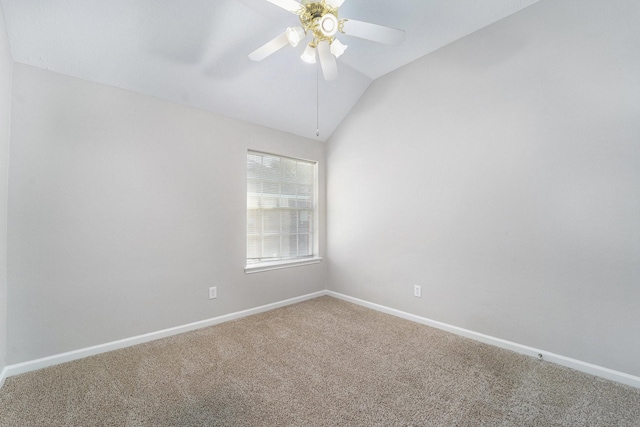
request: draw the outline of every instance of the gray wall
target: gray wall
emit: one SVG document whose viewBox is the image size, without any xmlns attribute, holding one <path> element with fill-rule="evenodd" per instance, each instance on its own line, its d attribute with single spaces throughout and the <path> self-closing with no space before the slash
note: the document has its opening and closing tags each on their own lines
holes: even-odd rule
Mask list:
<svg viewBox="0 0 640 427">
<path fill-rule="evenodd" d="M 12 148 L 10 161 L 8 261 L 8 363 L 12 364 L 193 322 L 326 289 L 325 263 L 250 275 L 243 272 L 245 261 L 246 193 L 246 150 L 254 149 L 320 161 L 320 183 L 324 182 L 324 144 L 90 82 L 15 63 L 13 79 Z M 208 286 L 218 286 L 218 299 L 208 300 Z M 324 208 L 324 185 L 320 192 L 321 213 Z"/>
<path fill-rule="evenodd" d="M 640 3 L 634 0 L 603 2 L 597 0 L 543 1 L 417 61 L 375 82 L 330 140 L 327 155 L 329 288 L 333 290 L 447 323 L 635 375 L 640 375 L 640 166 Z M 412 285 L 422 284 L 423 297 L 419 299 L 412 296 Z"/>
<path fill-rule="evenodd" d="M 11 56 L 2 8 L 0 4 L 0 372 L 6 365 L 6 336 L 7 330 L 6 326 L 7 290 L 6 270 L 7 252 L 7 210 L 8 164 L 11 108 L 11 86 L 13 61 Z"/>
</svg>

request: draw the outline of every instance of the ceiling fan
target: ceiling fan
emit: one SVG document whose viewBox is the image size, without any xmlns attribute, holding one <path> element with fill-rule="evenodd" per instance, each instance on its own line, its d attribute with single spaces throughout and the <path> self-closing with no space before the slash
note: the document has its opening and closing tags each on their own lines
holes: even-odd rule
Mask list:
<svg viewBox="0 0 640 427">
<path fill-rule="evenodd" d="M 316 63 L 316 51 L 319 58 L 325 80 L 329 81 L 338 78 L 338 70 L 336 60 L 348 48 L 335 37 L 338 32 L 348 35 L 390 45 L 403 43 L 405 36 L 405 31 L 370 23 L 349 19 L 339 19 L 338 10 L 345 0 L 304 0 L 300 3 L 295 0 L 266 0 L 271 3 L 299 16 L 300 26 L 288 27 L 286 31 L 253 52 L 248 57 L 255 61 L 260 61 L 284 47 L 288 44 L 294 47 L 308 35 L 313 37 L 302 54 L 301 59 L 308 63 Z"/>
</svg>

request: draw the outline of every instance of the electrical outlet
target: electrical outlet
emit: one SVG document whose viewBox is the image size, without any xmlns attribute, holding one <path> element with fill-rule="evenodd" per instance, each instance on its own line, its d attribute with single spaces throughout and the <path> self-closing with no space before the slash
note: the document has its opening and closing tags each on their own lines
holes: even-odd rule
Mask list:
<svg viewBox="0 0 640 427">
<path fill-rule="evenodd" d="M 421 298 L 421 285 L 414 285 L 414 296 L 420 298 Z"/>
<path fill-rule="evenodd" d="M 217 287 L 210 287 L 209 290 L 209 299 L 213 299 L 217 298 Z"/>
</svg>

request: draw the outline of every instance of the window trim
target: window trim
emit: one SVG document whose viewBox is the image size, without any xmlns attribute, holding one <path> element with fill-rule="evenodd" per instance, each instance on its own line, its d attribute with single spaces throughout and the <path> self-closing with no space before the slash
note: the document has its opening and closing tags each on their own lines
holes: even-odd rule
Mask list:
<svg viewBox="0 0 640 427">
<path fill-rule="evenodd" d="M 244 270 L 246 274 L 256 273 L 266 271 L 270 271 L 282 269 L 302 266 L 316 264 L 321 262 L 324 258 L 317 256 L 313 256 L 308 258 L 304 258 L 292 259 L 258 263 L 245 266 Z"/>
<path fill-rule="evenodd" d="M 319 187 L 319 161 L 305 158 L 272 153 L 267 151 L 248 149 L 245 154 L 245 159 L 248 154 L 253 153 L 313 163 L 314 167 L 313 190 L 313 254 L 307 257 L 299 258 L 284 259 L 273 261 L 258 262 L 250 264 L 247 263 L 247 242 L 248 236 L 247 229 L 247 215 L 248 207 L 245 196 L 245 234 L 244 236 L 245 244 L 245 265 L 244 270 L 246 274 L 251 274 L 256 273 L 316 264 L 323 260 L 319 253 L 320 244 L 319 213 Z M 245 169 L 245 184 L 248 184 L 248 182 Z M 245 186 L 245 195 L 248 193 L 248 186 Z"/>
</svg>

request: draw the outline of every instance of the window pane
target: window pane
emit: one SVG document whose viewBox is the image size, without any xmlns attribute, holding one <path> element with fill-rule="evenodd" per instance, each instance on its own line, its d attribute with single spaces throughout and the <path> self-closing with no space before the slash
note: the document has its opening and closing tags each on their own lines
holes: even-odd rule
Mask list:
<svg viewBox="0 0 640 427">
<path fill-rule="evenodd" d="M 283 183 L 281 186 L 281 193 L 282 195 L 280 201 L 280 207 L 292 208 L 296 208 L 296 198 L 297 188 L 296 184 L 288 183 Z"/>
<path fill-rule="evenodd" d="M 255 209 L 260 207 L 262 202 L 261 201 L 261 197 L 260 195 L 248 194 L 247 201 L 247 205 L 248 209 Z"/>
<path fill-rule="evenodd" d="M 257 259 L 262 258 L 261 243 L 262 239 L 258 236 L 248 236 L 247 253 L 247 257 L 250 259 Z"/>
<path fill-rule="evenodd" d="M 261 208 L 275 208 L 279 206 L 279 201 L 280 187 L 279 183 L 267 182 L 263 182 L 262 189 Z"/>
<path fill-rule="evenodd" d="M 296 234 L 298 231 L 298 211 L 295 210 L 283 212 L 282 217 L 282 230 L 283 234 Z"/>
<path fill-rule="evenodd" d="M 312 254 L 312 252 L 309 244 L 310 240 L 309 239 L 309 235 L 305 234 L 301 234 L 299 235 L 298 236 L 298 256 L 307 256 Z"/>
<path fill-rule="evenodd" d="M 264 210 L 263 213 L 263 225 L 264 233 L 273 233 L 280 234 L 281 229 L 280 228 L 280 221 L 281 212 L 277 210 Z"/>
<path fill-rule="evenodd" d="M 261 193 L 262 191 L 262 181 L 253 179 L 252 180 L 248 180 L 247 185 L 247 189 L 248 193 L 257 194 Z"/>
<path fill-rule="evenodd" d="M 308 209 L 312 208 L 312 204 L 311 200 L 305 199 L 298 199 L 297 203 L 297 207 L 300 209 Z"/>
<path fill-rule="evenodd" d="M 262 257 L 265 258 L 280 258 L 280 236 L 265 236 L 263 240 L 263 244 Z"/>
<path fill-rule="evenodd" d="M 300 182 L 309 184 L 313 184 L 313 180 L 314 176 L 313 171 L 313 164 L 302 162 L 297 163 L 297 174 L 298 178 L 297 182 Z"/>
<path fill-rule="evenodd" d="M 298 195 L 297 208 L 308 209 L 313 208 L 312 204 L 313 190 L 312 186 L 308 185 L 298 185 Z"/>
<path fill-rule="evenodd" d="M 297 182 L 296 177 L 297 162 L 292 159 L 281 159 L 281 166 L 283 174 L 283 182 Z"/>
<path fill-rule="evenodd" d="M 313 228 L 313 225 L 311 224 L 312 212 L 308 211 L 299 211 L 298 232 L 301 233 L 306 233 L 310 232 Z"/>
<path fill-rule="evenodd" d="M 261 203 L 262 183 L 261 181 L 249 180 L 247 184 L 247 208 L 251 209 L 259 207 Z"/>
<path fill-rule="evenodd" d="M 258 179 L 261 177 L 262 165 L 262 156 L 255 154 L 248 154 L 247 161 L 247 170 L 248 174 L 247 175 L 249 180 L 252 179 Z"/>
<path fill-rule="evenodd" d="M 282 252 L 281 254 L 282 258 L 295 258 L 297 255 L 297 236 L 296 234 L 288 236 L 282 236 Z"/>
<path fill-rule="evenodd" d="M 302 185 L 298 185 L 298 196 L 301 197 L 309 198 L 312 196 L 313 192 L 313 186 L 308 184 L 304 184 Z"/>
<path fill-rule="evenodd" d="M 262 218 L 263 214 L 262 210 L 256 210 L 249 210 L 247 217 L 247 232 L 249 235 L 262 234 Z"/>
</svg>

